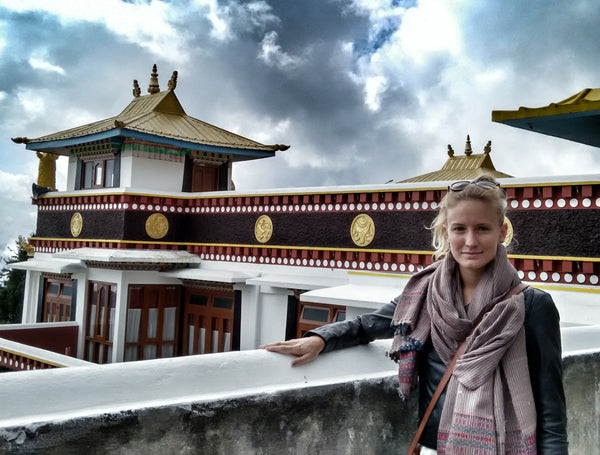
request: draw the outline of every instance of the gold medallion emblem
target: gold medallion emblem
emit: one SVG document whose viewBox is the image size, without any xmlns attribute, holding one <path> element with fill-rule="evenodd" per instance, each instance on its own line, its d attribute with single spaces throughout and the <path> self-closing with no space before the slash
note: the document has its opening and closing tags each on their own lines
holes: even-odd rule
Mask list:
<svg viewBox="0 0 600 455">
<path fill-rule="evenodd" d="M 160 239 L 164 237 L 167 233 L 169 228 L 169 224 L 167 218 L 163 214 L 159 213 L 154 213 L 147 218 L 145 225 L 146 232 L 151 238 L 156 239 Z"/>
<path fill-rule="evenodd" d="M 255 224 L 255 236 L 259 243 L 265 243 L 270 240 L 273 232 L 273 224 L 269 216 L 265 215 L 261 215 L 257 220 Z"/>
<path fill-rule="evenodd" d="M 83 221 L 82 216 L 79 212 L 77 212 L 72 216 L 70 224 L 70 228 L 72 236 L 76 238 L 80 235 L 82 228 Z"/>
<path fill-rule="evenodd" d="M 512 224 L 509 219 L 505 216 L 504 218 L 504 222 L 507 226 L 507 230 L 505 238 L 503 242 L 501 243 L 506 247 L 508 247 L 511 242 L 513 238 L 513 228 Z"/>
<path fill-rule="evenodd" d="M 375 225 L 371 217 L 365 214 L 361 214 L 355 217 L 351 225 L 350 233 L 353 241 L 356 245 L 361 247 L 369 245 L 372 241 L 374 237 L 375 233 Z"/>
</svg>

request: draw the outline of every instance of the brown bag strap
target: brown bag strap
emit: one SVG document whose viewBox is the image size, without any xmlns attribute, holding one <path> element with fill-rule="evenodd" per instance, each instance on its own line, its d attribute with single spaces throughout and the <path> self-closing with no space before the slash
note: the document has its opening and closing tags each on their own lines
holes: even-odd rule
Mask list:
<svg viewBox="0 0 600 455">
<path fill-rule="evenodd" d="M 453 372 L 456 362 L 462 355 L 466 349 L 466 338 L 460 345 L 447 367 L 447 368 L 434 393 L 421 421 L 409 448 L 408 455 L 413 455 L 418 454 L 420 450 L 419 445 L 419 440 L 430 416 L 436 404 L 444 390 Z M 507 293 L 506 297 L 509 298 L 523 291 L 528 286 L 522 283 L 519 283 Z M 485 312 L 483 312 L 476 320 L 467 336 L 470 336 L 481 321 Z"/>
</svg>

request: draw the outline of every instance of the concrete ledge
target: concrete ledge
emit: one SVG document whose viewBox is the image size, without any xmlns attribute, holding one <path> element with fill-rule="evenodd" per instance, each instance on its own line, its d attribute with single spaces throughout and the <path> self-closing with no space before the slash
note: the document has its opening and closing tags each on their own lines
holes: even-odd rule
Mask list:
<svg viewBox="0 0 600 455">
<path fill-rule="evenodd" d="M 383 341 L 323 355 L 309 365 L 291 369 L 289 357 L 262 351 L 248 351 L 94 367 L 69 368 L 34 372 L 0 374 L 0 387 L 3 393 L 0 409 L 0 452 L 20 454 L 40 453 L 157 454 L 232 454 L 296 454 L 313 453 L 330 454 L 403 453 L 416 427 L 416 396 L 404 404 L 398 401 L 395 364 L 384 356 L 390 341 Z M 564 357 L 564 380 L 567 399 L 571 453 L 594 453 L 600 445 L 600 352 L 580 354 L 573 351 Z"/>
</svg>

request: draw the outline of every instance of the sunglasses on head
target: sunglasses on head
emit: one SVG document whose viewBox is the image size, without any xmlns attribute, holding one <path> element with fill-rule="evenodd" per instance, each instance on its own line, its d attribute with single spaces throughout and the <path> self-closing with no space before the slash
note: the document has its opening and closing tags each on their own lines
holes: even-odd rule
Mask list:
<svg viewBox="0 0 600 455">
<path fill-rule="evenodd" d="M 465 180 L 463 181 L 458 181 L 453 183 L 448 186 L 449 191 L 459 192 L 464 190 L 468 186 L 472 184 L 484 189 L 496 189 L 501 185 L 497 182 L 481 180 L 483 181 L 471 181 Z"/>
</svg>

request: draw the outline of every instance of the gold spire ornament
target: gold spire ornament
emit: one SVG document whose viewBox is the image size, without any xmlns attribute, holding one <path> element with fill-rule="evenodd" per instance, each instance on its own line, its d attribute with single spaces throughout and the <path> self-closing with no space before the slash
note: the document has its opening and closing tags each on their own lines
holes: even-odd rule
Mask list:
<svg viewBox="0 0 600 455">
<path fill-rule="evenodd" d="M 472 155 L 472 149 L 469 135 L 467 135 L 467 138 L 465 148 L 465 156 L 469 156 Z"/>
<path fill-rule="evenodd" d="M 141 94 L 141 88 L 140 88 L 137 80 L 133 80 L 133 96 L 135 97 L 139 97 Z"/>
<path fill-rule="evenodd" d="M 491 146 L 492 142 L 493 141 L 489 140 L 484 148 L 484 154 L 489 155 L 491 152 Z"/>
<path fill-rule="evenodd" d="M 154 63 L 151 75 L 150 83 L 148 89 L 148 93 L 152 94 L 159 93 L 160 89 L 158 80 L 157 67 Z"/>
<path fill-rule="evenodd" d="M 168 90 L 172 91 L 175 90 L 177 83 L 177 79 L 178 73 L 177 71 L 173 71 L 171 78 L 168 83 Z"/>
</svg>

